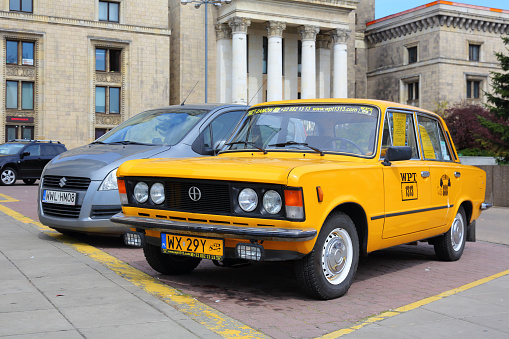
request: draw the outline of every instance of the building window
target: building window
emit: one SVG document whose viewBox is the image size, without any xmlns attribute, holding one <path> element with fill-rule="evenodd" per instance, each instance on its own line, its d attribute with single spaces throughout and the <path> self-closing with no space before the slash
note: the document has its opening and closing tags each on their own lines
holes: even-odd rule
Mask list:
<svg viewBox="0 0 509 339">
<path fill-rule="evenodd" d="M 407 90 L 407 103 L 408 105 L 417 106 L 419 105 L 419 83 L 420 82 L 417 81 L 413 82 L 409 82 L 406 84 Z"/>
<path fill-rule="evenodd" d="M 301 77 L 302 63 L 302 41 L 300 40 L 298 40 L 298 77 Z"/>
<path fill-rule="evenodd" d="M 263 64 L 262 69 L 263 69 L 262 73 L 265 74 L 267 74 L 267 70 L 268 54 L 268 37 L 264 36 L 263 39 Z"/>
<path fill-rule="evenodd" d="M 6 83 L 6 109 L 34 110 L 34 82 L 16 81 L 12 81 L 8 80 Z"/>
<path fill-rule="evenodd" d="M 467 99 L 479 99 L 481 98 L 480 95 L 481 81 L 477 80 L 467 80 Z"/>
<path fill-rule="evenodd" d="M 481 46 L 477 44 L 469 44 L 469 60 L 472 61 L 480 61 L 480 48 Z"/>
<path fill-rule="evenodd" d="M 9 6 L 9 10 L 12 11 L 23 12 L 32 13 L 33 11 L 33 1 L 31 0 L 10 0 Z"/>
<path fill-rule="evenodd" d="M 9 64 L 21 65 L 25 65 L 34 66 L 34 52 L 35 42 L 24 42 L 13 40 L 6 40 L 6 63 Z"/>
<path fill-rule="evenodd" d="M 110 49 L 96 48 L 95 59 L 96 57 L 96 71 L 115 72 L 121 72 L 121 50 L 117 49 Z"/>
<path fill-rule="evenodd" d="M 119 22 L 119 5 L 121 5 L 117 2 L 103 1 L 99 1 L 99 21 Z"/>
<path fill-rule="evenodd" d="M 120 87 L 96 86 L 96 107 L 95 109 L 96 113 L 108 113 L 113 114 L 120 113 Z"/>
<path fill-rule="evenodd" d="M 417 46 L 413 46 L 415 47 L 409 47 L 407 48 L 408 54 L 408 62 L 409 64 L 414 63 L 418 61 L 417 58 Z"/>
</svg>

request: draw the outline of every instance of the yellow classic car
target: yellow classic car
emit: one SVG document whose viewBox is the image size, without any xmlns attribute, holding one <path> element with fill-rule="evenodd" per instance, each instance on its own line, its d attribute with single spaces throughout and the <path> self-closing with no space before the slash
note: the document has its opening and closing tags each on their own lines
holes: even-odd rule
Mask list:
<svg viewBox="0 0 509 339">
<path fill-rule="evenodd" d="M 127 161 L 118 168 L 117 176 L 123 211 L 112 218 L 113 223 L 126 226 L 125 243 L 142 247 L 150 267 L 163 274 L 178 274 L 190 272 L 205 258 L 227 266 L 242 261 L 295 261 L 296 276 L 303 288 L 310 296 L 320 299 L 337 298 L 346 293 L 353 281 L 360 255 L 397 245 L 424 241 L 432 245 L 439 260 L 454 261 L 461 257 L 467 240 L 475 241 L 475 221 L 490 204 L 484 203 L 486 175 L 481 169 L 461 164 L 444 121 L 438 115 L 418 108 L 385 101 L 350 99 L 318 99 L 271 102 L 255 105 L 247 113 L 243 121 L 217 157 L 180 159 L 151 159 Z"/>
</svg>

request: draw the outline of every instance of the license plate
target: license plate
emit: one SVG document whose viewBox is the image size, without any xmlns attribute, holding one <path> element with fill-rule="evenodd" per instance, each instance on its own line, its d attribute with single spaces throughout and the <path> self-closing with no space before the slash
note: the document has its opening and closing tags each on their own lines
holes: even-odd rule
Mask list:
<svg viewBox="0 0 509 339">
<path fill-rule="evenodd" d="M 43 190 L 42 202 L 49 203 L 67 205 L 76 205 L 76 200 L 77 194 L 74 192 L 61 191 Z"/>
<path fill-rule="evenodd" d="M 183 235 L 165 234 L 161 234 L 162 252 L 164 253 L 182 255 L 206 259 L 219 260 L 223 260 L 224 244 L 224 239 L 215 239 L 198 237 Z"/>
</svg>

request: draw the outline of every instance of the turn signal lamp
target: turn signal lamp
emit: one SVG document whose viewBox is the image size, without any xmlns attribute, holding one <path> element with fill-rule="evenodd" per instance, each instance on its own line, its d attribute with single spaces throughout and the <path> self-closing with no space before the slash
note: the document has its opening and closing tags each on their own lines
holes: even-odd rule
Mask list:
<svg viewBox="0 0 509 339">
<path fill-rule="evenodd" d="M 125 181 L 122 179 L 117 179 L 118 189 L 119 192 L 121 205 L 127 205 L 128 203 L 127 195 L 126 192 Z"/>
<path fill-rule="evenodd" d="M 287 218 L 300 220 L 304 218 L 304 212 L 303 203 L 302 190 L 284 190 L 285 200 L 285 205 Z"/>
</svg>

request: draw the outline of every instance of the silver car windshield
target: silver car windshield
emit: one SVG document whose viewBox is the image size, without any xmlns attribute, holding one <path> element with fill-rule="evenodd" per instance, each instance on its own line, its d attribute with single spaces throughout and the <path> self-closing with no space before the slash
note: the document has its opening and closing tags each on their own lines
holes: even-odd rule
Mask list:
<svg viewBox="0 0 509 339">
<path fill-rule="evenodd" d="M 0 145 L 0 154 L 3 155 L 10 155 L 17 154 L 22 148 L 26 146 L 25 144 L 13 143 L 7 143 Z"/>
<path fill-rule="evenodd" d="M 249 111 L 247 118 L 236 135 L 228 144 L 228 150 L 253 150 L 263 152 L 274 150 L 307 150 L 311 152 L 328 153 L 340 153 L 352 155 L 369 157 L 375 154 L 375 146 L 379 114 L 378 108 L 369 106 L 351 105 L 339 105 L 308 105 L 255 107 Z"/>
<path fill-rule="evenodd" d="M 141 113 L 124 122 L 96 140 L 95 143 L 103 143 L 110 144 L 114 143 L 127 144 L 173 145 L 177 144 L 200 120 L 210 110 L 202 109 L 197 109 L 183 108 L 181 109 L 167 109 L 153 110 Z"/>
</svg>

